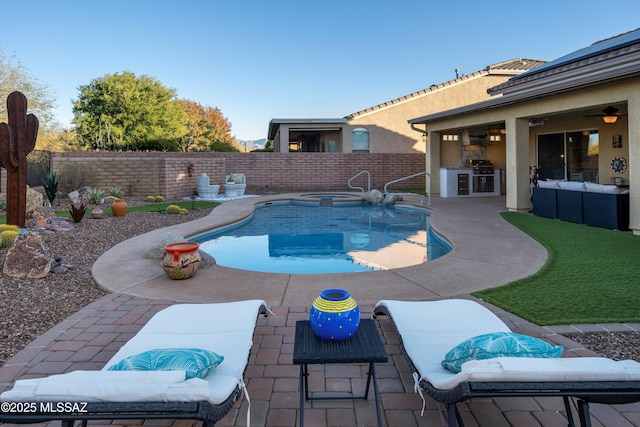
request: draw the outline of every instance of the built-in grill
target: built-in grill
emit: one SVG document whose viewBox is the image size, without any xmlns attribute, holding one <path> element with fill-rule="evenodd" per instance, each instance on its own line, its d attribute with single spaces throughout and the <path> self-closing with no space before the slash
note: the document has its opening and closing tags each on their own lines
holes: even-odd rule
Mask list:
<svg viewBox="0 0 640 427">
<path fill-rule="evenodd" d="M 491 192 L 495 192 L 494 165 L 490 160 L 476 160 L 472 159 L 468 161 L 473 171 L 473 193 Z"/>
<path fill-rule="evenodd" d="M 494 175 L 494 167 L 493 163 L 489 160 L 478 160 L 470 159 L 469 163 L 473 171 L 473 175 Z"/>
</svg>

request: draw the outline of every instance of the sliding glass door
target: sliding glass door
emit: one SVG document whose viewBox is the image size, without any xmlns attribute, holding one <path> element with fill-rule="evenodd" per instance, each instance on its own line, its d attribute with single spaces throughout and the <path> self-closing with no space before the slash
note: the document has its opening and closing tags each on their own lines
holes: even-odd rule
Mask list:
<svg viewBox="0 0 640 427">
<path fill-rule="evenodd" d="M 573 181 L 598 182 L 599 135 L 597 130 L 576 131 L 537 135 L 537 155 L 540 179 L 565 179 Z"/>
<path fill-rule="evenodd" d="M 539 179 L 553 179 L 560 180 L 566 178 L 565 151 L 565 137 L 564 133 L 557 133 L 553 134 L 544 134 L 538 135 L 537 152 L 539 175 Z"/>
</svg>

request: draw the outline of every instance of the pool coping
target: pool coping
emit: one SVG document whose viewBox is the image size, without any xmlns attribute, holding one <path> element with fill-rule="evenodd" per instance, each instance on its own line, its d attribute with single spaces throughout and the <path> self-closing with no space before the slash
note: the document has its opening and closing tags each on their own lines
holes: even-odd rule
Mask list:
<svg viewBox="0 0 640 427">
<path fill-rule="evenodd" d="M 172 232 L 188 237 L 219 227 L 229 225 L 250 216 L 256 204 L 288 200 L 307 200 L 304 192 L 262 196 L 225 202 L 213 210 L 210 215 L 196 220 L 149 232 L 124 241 L 104 253 L 93 266 L 92 274 L 97 283 L 108 291 L 156 299 L 164 299 L 182 302 L 218 302 L 240 300 L 248 297 L 263 299 L 274 306 L 307 306 L 323 289 L 336 287 L 347 289 L 360 304 L 373 304 L 381 299 L 438 299 L 470 294 L 474 291 L 502 285 L 534 273 L 539 270 L 547 259 L 547 252 L 543 246 L 503 219 L 499 213 L 505 210 L 505 197 L 460 198 L 431 197 L 431 227 L 452 245 L 452 251 L 439 259 L 415 266 L 389 270 L 353 273 L 317 274 L 287 274 L 254 272 L 223 267 L 216 265 L 201 270 L 192 278 L 185 280 L 170 280 L 160 266 L 160 260 L 147 258 L 147 254 L 154 243 L 159 242 L 165 233 Z M 335 194 L 357 194 L 340 192 Z"/>
</svg>

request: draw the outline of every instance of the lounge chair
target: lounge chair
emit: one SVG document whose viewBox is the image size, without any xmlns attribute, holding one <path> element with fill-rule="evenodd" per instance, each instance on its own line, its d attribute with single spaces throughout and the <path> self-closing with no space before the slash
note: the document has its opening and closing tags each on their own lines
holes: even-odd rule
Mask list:
<svg viewBox="0 0 640 427">
<path fill-rule="evenodd" d="M 144 419 L 190 419 L 204 421 L 204 426 L 210 426 L 224 417 L 243 393 L 248 397 L 243 381 L 243 377 L 253 342 L 253 335 L 258 314 L 267 314 L 266 302 L 259 300 L 249 300 L 228 303 L 208 304 L 177 304 L 160 311 L 98 371 L 78 371 L 41 378 L 17 380 L 13 388 L 0 395 L 4 409 L 15 407 L 15 411 L 0 411 L 0 422 L 15 423 L 35 423 L 60 419 L 66 425 L 72 425 L 75 420 Z M 109 370 L 117 366 L 127 369 L 145 369 L 136 364 L 156 359 L 139 357 L 159 348 L 159 354 L 174 349 L 183 352 L 187 349 L 198 357 L 203 354 L 223 357 L 222 363 L 218 358 L 205 367 L 198 363 L 191 367 L 171 367 L 166 370 L 156 365 L 149 370 Z M 158 359 L 165 365 L 166 359 Z"/>
<path fill-rule="evenodd" d="M 480 304 L 470 300 L 453 299 L 449 300 L 411 302 L 386 300 L 380 301 L 374 306 L 374 316 L 387 315 L 396 328 L 404 352 L 414 377 L 416 389 L 424 399 L 424 393 L 446 405 L 449 426 L 464 425 L 456 404 L 475 397 L 554 396 L 563 397 L 569 426 L 574 426 L 569 398 L 578 398 L 578 413 L 581 425 L 585 427 L 590 426 L 589 402 L 613 404 L 640 401 L 640 363 L 631 360 L 617 361 L 600 357 L 537 358 L 505 357 L 468 361 L 462 365 L 461 372 L 454 373 L 440 365 L 448 352 L 462 342 L 487 333 L 511 332 L 507 325 L 489 310 Z"/>
</svg>

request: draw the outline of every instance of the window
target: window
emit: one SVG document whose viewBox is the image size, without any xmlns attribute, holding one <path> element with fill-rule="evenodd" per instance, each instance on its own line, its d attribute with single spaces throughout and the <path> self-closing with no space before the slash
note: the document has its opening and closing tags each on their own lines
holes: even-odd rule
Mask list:
<svg viewBox="0 0 640 427">
<path fill-rule="evenodd" d="M 369 153 L 369 133 L 367 129 L 360 127 L 353 129 L 352 134 L 352 153 Z"/>
<path fill-rule="evenodd" d="M 572 181 L 598 182 L 599 135 L 597 130 L 584 130 L 550 134 L 538 135 L 537 151 L 540 179 L 566 179 Z"/>
</svg>

